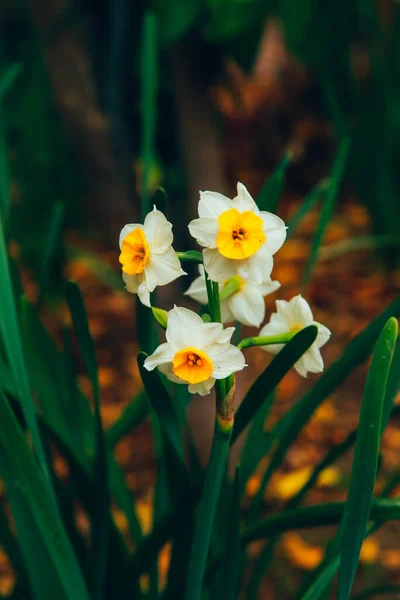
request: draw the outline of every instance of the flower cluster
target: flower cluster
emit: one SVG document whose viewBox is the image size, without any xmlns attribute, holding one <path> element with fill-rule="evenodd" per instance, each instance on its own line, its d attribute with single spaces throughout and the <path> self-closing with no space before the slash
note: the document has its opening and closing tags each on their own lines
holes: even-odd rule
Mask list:
<svg viewBox="0 0 400 600">
<path fill-rule="evenodd" d="M 201 304 L 210 305 L 210 283 L 214 282 L 213 287 L 219 297 L 222 323 L 237 322 L 258 328 L 265 319 L 265 297 L 280 288 L 280 283 L 271 279 L 273 256 L 282 246 L 286 238 L 286 226 L 278 216 L 259 209 L 244 185 L 238 182 L 236 198 L 230 199 L 216 192 L 200 192 L 198 211 L 199 217 L 189 224 L 189 232 L 203 248 L 199 274 L 184 293 Z M 243 353 L 230 342 L 235 327 L 224 328 L 221 323 L 207 322 L 194 312 L 176 306 L 168 313 L 166 339 L 144 363 L 148 371 L 157 368 L 173 382 L 188 385 L 189 392 L 204 395 L 209 393 L 216 380 L 226 378 L 246 366 Z M 158 286 L 166 285 L 186 273 L 182 270 L 179 258 L 172 246 L 173 239 L 172 226 L 161 212 L 155 208 L 147 215 L 143 224 L 126 224 L 120 235 L 122 274 L 127 290 L 138 295 L 142 303 L 150 307 L 150 294 Z M 283 335 L 294 334 L 311 324 L 317 325 L 318 333 L 316 340 L 294 366 L 302 376 L 323 371 L 323 363 L 319 348 L 329 340 L 330 331 L 324 326 L 314 321 L 310 306 L 300 295 L 288 301 L 276 300 L 277 312 L 272 314 L 269 322 L 263 326 L 259 334 L 260 344 L 265 350 L 277 354 L 284 344 L 268 342 L 268 337 Z M 186 253 L 179 253 L 184 259 Z"/>
</svg>

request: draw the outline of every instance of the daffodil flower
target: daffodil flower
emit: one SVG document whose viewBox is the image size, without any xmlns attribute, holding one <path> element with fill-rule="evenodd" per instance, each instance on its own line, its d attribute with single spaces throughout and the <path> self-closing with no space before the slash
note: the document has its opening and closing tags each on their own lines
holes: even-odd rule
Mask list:
<svg viewBox="0 0 400 600">
<path fill-rule="evenodd" d="M 166 332 L 166 338 L 167 342 L 160 345 L 151 356 L 147 357 L 144 363 L 145 368 L 150 371 L 157 368 L 172 381 L 179 384 L 188 384 L 189 392 L 204 395 L 209 394 L 217 379 L 224 379 L 233 373 L 241 370 L 246 366 L 244 357 L 241 351 L 229 342 L 234 331 L 233 327 L 224 329 L 221 323 L 204 323 L 200 316 L 186 308 L 174 307 L 168 314 L 168 322 Z"/>
<path fill-rule="evenodd" d="M 121 251 L 119 261 L 122 265 L 122 275 L 128 291 L 132 293 L 137 293 L 143 304 L 150 307 L 150 293 L 158 286 L 166 285 L 186 273 L 182 270 L 180 262 L 172 246 L 173 237 L 171 224 L 167 220 L 163 213 L 155 208 L 147 215 L 143 224 L 126 224 L 121 231 L 119 241 Z"/>
<path fill-rule="evenodd" d="M 308 372 L 317 373 L 323 371 L 324 363 L 319 349 L 329 340 L 331 334 L 330 330 L 323 325 L 315 321 L 310 307 L 306 300 L 299 295 L 292 298 L 289 302 L 282 300 L 277 300 L 276 303 L 277 312 L 272 314 L 270 322 L 261 329 L 259 335 L 263 337 L 286 333 L 291 331 L 297 332 L 309 325 L 316 325 L 318 329 L 317 337 L 315 341 L 312 345 L 295 364 L 294 366 L 298 373 L 306 378 Z M 283 344 L 275 344 L 261 347 L 265 350 L 276 354 L 283 348 Z"/>
<path fill-rule="evenodd" d="M 237 197 L 230 199 L 219 193 L 208 191 L 200 192 L 200 199 L 198 207 L 199 218 L 192 221 L 189 225 L 190 233 L 204 249 L 203 254 L 204 266 L 211 280 L 221 283 L 234 276 L 238 275 L 247 281 L 251 281 L 257 284 L 267 281 L 270 276 L 273 266 L 273 256 L 282 245 L 286 237 L 286 228 L 284 222 L 277 216 L 268 212 L 260 211 L 244 185 L 240 181 L 237 185 Z"/>
<path fill-rule="evenodd" d="M 237 275 L 219 285 L 221 310 L 221 319 L 223 323 L 231 322 L 235 320 L 245 325 L 259 327 L 265 316 L 265 308 L 264 297 L 276 291 L 282 285 L 277 281 L 272 281 L 270 277 L 261 284 L 257 284 L 246 281 L 238 275 Z M 202 304 L 207 304 L 207 292 L 204 274 L 204 267 L 199 264 L 199 270 L 200 276 L 195 279 L 185 293 L 187 295 L 196 301 Z"/>
</svg>

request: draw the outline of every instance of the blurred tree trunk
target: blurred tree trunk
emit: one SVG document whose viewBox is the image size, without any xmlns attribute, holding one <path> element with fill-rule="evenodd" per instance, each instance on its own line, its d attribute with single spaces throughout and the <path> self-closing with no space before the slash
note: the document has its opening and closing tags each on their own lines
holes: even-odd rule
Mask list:
<svg viewBox="0 0 400 600">
<path fill-rule="evenodd" d="M 82 167 L 82 172 L 87 190 L 84 211 L 90 221 L 106 241 L 115 246 L 122 224 L 134 221 L 134 213 L 139 214 L 138 207 L 134 212 L 132 200 L 135 194 L 133 168 L 129 173 L 117 162 L 113 148 L 113 139 L 109 121 L 100 108 L 94 77 L 87 50 L 77 28 L 72 26 L 64 16 L 71 8 L 66 0 L 30 0 L 31 10 L 42 41 L 44 54 L 55 99 L 63 118 L 72 147 Z"/>
</svg>

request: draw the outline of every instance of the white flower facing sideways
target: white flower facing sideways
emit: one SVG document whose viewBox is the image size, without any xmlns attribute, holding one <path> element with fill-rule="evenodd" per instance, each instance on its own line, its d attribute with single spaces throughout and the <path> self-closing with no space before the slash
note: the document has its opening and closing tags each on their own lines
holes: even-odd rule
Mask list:
<svg viewBox="0 0 400 600">
<path fill-rule="evenodd" d="M 241 370 L 246 366 L 244 356 L 241 351 L 229 342 L 234 331 L 233 327 L 224 329 L 221 323 L 204 323 L 199 315 L 185 308 L 175 306 L 168 314 L 168 322 L 166 332 L 166 338 L 167 342 L 160 345 L 151 356 L 147 357 L 144 363 L 145 368 L 150 371 L 157 367 L 167 378 L 176 383 L 189 385 L 188 389 L 190 393 L 197 393 L 203 396 L 209 394 L 217 379 L 224 379 L 233 373 Z"/>
<path fill-rule="evenodd" d="M 315 341 L 312 345 L 294 365 L 297 372 L 305 378 L 308 372 L 317 373 L 323 371 L 324 363 L 319 349 L 329 340 L 331 334 L 330 330 L 323 325 L 315 321 L 310 307 L 306 300 L 299 295 L 292 298 L 289 302 L 282 300 L 277 300 L 276 303 L 277 312 L 272 314 L 270 322 L 261 329 L 259 335 L 263 337 L 286 333 L 291 331 L 297 332 L 309 325 L 316 325 L 318 329 L 317 337 Z M 265 350 L 276 354 L 283 348 L 283 344 L 261 346 Z"/>
<path fill-rule="evenodd" d="M 218 285 L 221 296 L 221 319 L 223 323 L 231 322 L 236 320 L 245 325 L 259 327 L 265 316 L 265 308 L 264 297 L 276 291 L 282 285 L 277 281 L 272 281 L 270 277 L 261 284 L 256 284 L 245 280 L 238 275 Z M 204 267 L 199 264 L 199 270 L 200 276 L 195 279 L 185 293 L 187 295 L 199 303 L 206 305 L 208 301 L 204 272 Z M 238 290 L 224 300 L 224 289 L 226 290 L 230 283 L 235 283 Z"/>
<path fill-rule="evenodd" d="M 119 243 L 121 251 L 119 261 L 122 265 L 123 277 L 127 290 L 132 293 L 137 293 L 143 304 L 150 307 L 150 293 L 158 286 L 166 285 L 186 273 L 182 270 L 180 262 L 172 246 L 173 239 L 172 226 L 167 220 L 163 213 L 155 208 L 146 217 L 143 224 L 128 224 L 123 227 L 120 234 Z"/>
<path fill-rule="evenodd" d="M 192 221 L 189 225 L 190 233 L 204 249 L 203 254 L 204 266 L 211 280 L 221 283 L 234 276 L 238 275 L 247 281 L 259 284 L 269 279 L 273 266 L 273 256 L 282 245 L 286 237 L 286 228 L 284 222 L 277 216 L 271 213 L 259 210 L 256 204 L 244 185 L 240 181 L 237 185 L 237 197 L 230 199 L 219 193 L 208 191 L 200 192 L 200 199 L 198 207 L 199 218 Z"/>
</svg>

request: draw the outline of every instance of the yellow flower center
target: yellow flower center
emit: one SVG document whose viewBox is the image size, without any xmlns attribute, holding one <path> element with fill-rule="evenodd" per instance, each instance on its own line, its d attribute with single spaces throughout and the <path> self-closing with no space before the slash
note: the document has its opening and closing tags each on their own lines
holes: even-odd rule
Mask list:
<svg viewBox="0 0 400 600">
<path fill-rule="evenodd" d="M 254 254 L 266 242 L 266 236 L 263 230 L 263 218 L 251 211 L 239 212 L 235 207 L 222 213 L 218 218 L 219 230 L 217 237 L 217 246 L 220 253 L 224 256 L 231 259 L 244 259 Z"/>
<path fill-rule="evenodd" d="M 149 259 L 150 254 L 144 231 L 140 228 L 136 228 L 125 237 L 122 243 L 121 253 L 118 261 L 122 264 L 122 270 L 129 275 L 134 275 L 142 273 Z"/>
<path fill-rule="evenodd" d="M 211 376 L 213 369 L 213 363 L 206 353 L 192 347 L 188 347 L 176 353 L 173 360 L 173 373 L 181 379 L 191 384 L 199 383 L 207 380 Z"/>
<path fill-rule="evenodd" d="M 291 326 L 290 331 L 295 332 L 293 333 L 298 333 L 299 331 L 303 329 L 303 327 L 302 326 L 298 324 L 293 324 L 295 325 Z"/>
</svg>

